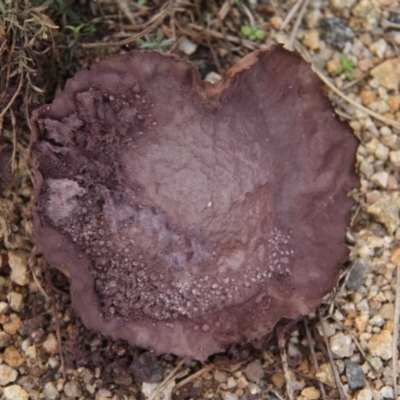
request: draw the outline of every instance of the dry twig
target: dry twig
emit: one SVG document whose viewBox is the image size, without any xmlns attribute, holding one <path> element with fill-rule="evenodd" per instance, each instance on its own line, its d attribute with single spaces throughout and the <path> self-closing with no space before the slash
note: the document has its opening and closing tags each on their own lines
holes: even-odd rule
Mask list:
<svg viewBox="0 0 400 400">
<path fill-rule="evenodd" d="M 176 385 L 174 389 L 179 389 L 179 388 L 184 386 L 188 383 L 207 372 L 213 368 L 213 366 L 209 365 L 207 365 L 198 371 L 190 375 L 186 378 L 181 381 L 177 384 Z"/>
<path fill-rule="evenodd" d="M 304 325 L 309 346 L 311 356 L 315 370 L 315 371 L 319 371 L 319 366 L 317 358 L 315 353 L 314 346 L 314 342 L 312 338 L 308 324 L 308 322 L 309 322 L 307 317 L 306 316 L 303 320 Z M 318 380 L 318 383 L 322 397 L 325 400 L 326 398 L 326 394 L 324 386 L 320 380 Z"/>
<path fill-rule="evenodd" d="M 138 33 L 124 40 L 117 42 L 98 42 L 82 44 L 82 48 L 110 47 L 119 46 L 125 46 L 131 44 L 141 38 L 153 31 L 161 24 L 165 17 L 166 17 L 172 13 L 174 9 L 176 0 L 168 0 L 159 13 L 154 16 L 146 25 L 144 29 Z"/>
<path fill-rule="evenodd" d="M 300 26 L 307 8 L 309 4 L 310 0 L 305 0 L 303 4 L 297 17 L 290 36 L 289 43 L 288 45 L 290 49 L 293 49 L 293 45 Z"/>
<path fill-rule="evenodd" d="M 182 366 L 186 361 L 186 359 L 182 359 L 178 364 L 167 376 L 160 384 L 157 388 L 148 399 L 149 400 L 157 400 L 159 394 L 164 387 L 171 381 L 175 379 L 178 372 Z"/>
<path fill-rule="evenodd" d="M 283 329 L 278 328 L 277 331 L 278 343 L 281 357 L 282 365 L 284 372 L 286 386 L 287 396 L 289 400 L 294 400 L 294 395 L 291 380 L 286 349 L 285 335 L 284 334 Z"/>
<path fill-rule="evenodd" d="M 283 31 L 290 22 L 301 6 L 304 0 L 297 0 L 296 2 L 290 10 L 286 17 L 282 23 L 280 30 L 282 30 Z"/>
<path fill-rule="evenodd" d="M 328 339 L 326 333 L 325 328 L 321 314 L 320 308 L 318 308 L 318 316 L 321 324 L 321 328 L 326 348 L 329 358 L 329 360 L 336 384 L 339 391 L 340 396 L 340 400 L 346 400 L 346 395 L 342 384 L 340 380 L 339 372 L 337 370 L 336 365 L 334 362 Z"/>
<path fill-rule="evenodd" d="M 398 384 L 397 380 L 398 376 L 398 343 L 399 331 L 400 309 L 400 262 L 398 262 L 396 268 L 397 272 L 396 293 L 395 305 L 394 324 L 393 338 L 392 351 L 392 372 L 393 378 L 394 398 L 398 400 L 398 390 L 397 386 Z"/>
</svg>

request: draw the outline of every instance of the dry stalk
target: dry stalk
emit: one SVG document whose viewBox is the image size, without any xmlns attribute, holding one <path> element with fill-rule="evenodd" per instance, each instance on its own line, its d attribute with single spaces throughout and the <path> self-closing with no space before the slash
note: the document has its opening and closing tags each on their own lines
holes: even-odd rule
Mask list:
<svg viewBox="0 0 400 400">
<path fill-rule="evenodd" d="M 164 18 L 171 14 L 174 10 L 176 0 L 168 0 L 168 2 L 162 7 L 161 11 L 157 14 L 149 21 L 145 24 L 145 28 L 140 32 L 124 40 L 117 42 L 98 42 L 83 44 L 82 45 L 83 48 L 87 48 L 106 47 L 125 46 L 133 43 L 139 39 L 150 33 L 156 29 L 163 22 Z"/>
<path fill-rule="evenodd" d="M 315 370 L 315 371 L 319 371 L 319 366 L 317 358 L 315 353 L 314 346 L 314 341 L 311 335 L 310 331 L 309 326 L 308 327 L 309 321 L 307 317 L 303 319 L 303 321 L 309 346 L 311 356 Z M 326 400 L 326 394 L 324 386 L 322 382 L 318 379 L 318 383 L 320 390 L 323 399 Z"/>
<path fill-rule="evenodd" d="M 281 360 L 285 378 L 287 397 L 290 400 L 294 400 L 294 395 L 288 363 L 288 361 L 286 349 L 286 345 L 285 336 L 283 332 L 283 329 L 277 329 L 278 344 L 280 352 Z"/>
<path fill-rule="evenodd" d="M 283 31 L 293 18 L 301 6 L 304 0 L 297 0 L 295 4 L 293 5 L 283 22 L 280 29 Z"/>
<path fill-rule="evenodd" d="M 325 328 L 321 314 L 319 307 L 318 310 L 318 316 L 321 324 L 321 328 L 326 348 L 329 358 L 329 360 L 334 377 L 336 385 L 339 391 L 340 396 L 340 400 L 346 400 L 346 396 L 342 383 L 340 379 L 339 373 L 333 359 L 332 353 L 326 333 Z"/>
<path fill-rule="evenodd" d="M 209 370 L 213 369 L 213 366 L 209 365 L 207 365 L 198 371 L 192 374 L 186 378 L 181 381 L 177 384 L 176 385 L 174 389 L 176 390 L 184 386 L 188 383 L 192 381 L 202 375 L 206 372 L 211 371 Z"/>
<path fill-rule="evenodd" d="M 395 312 L 394 317 L 394 329 L 393 333 L 392 354 L 392 370 L 393 380 L 394 398 L 398 400 L 398 381 L 397 383 L 398 375 L 398 346 L 397 346 L 399 335 L 400 310 L 400 262 L 398 262 L 396 268 L 397 273 L 396 275 L 397 279 L 396 286 Z"/>
<path fill-rule="evenodd" d="M 293 45 L 298 32 L 300 26 L 307 8 L 310 2 L 310 0 L 305 0 L 303 4 L 297 17 L 290 36 L 289 43 L 288 45 L 291 50 L 293 49 Z"/>
<path fill-rule="evenodd" d="M 170 382 L 175 379 L 178 374 L 179 371 L 182 366 L 186 361 L 186 359 L 182 359 L 178 364 L 167 376 L 160 384 L 148 399 L 149 400 L 157 400 L 159 394 L 164 387 Z"/>
</svg>

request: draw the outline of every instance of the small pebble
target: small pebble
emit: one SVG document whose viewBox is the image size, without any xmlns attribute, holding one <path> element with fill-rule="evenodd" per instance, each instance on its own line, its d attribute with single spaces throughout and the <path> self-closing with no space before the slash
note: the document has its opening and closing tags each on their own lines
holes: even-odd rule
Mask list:
<svg viewBox="0 0 400 400">
<path fill-rule="evenodd" d="M 59 346 L 58 341 L 54 333 L 49 333 L 45 340 L 42 344 L 43 349 L 48 353 L 55 355 L 57 355 L 59 352 Z"/>
<path fill-rule="evenodd" d="M 9 303 L 11 309 L 17 312 L 19 312 L 23 310 L 24 304 L 23 297 L 21 293 L 19 293 L 12 291 L 7 295 L 7 299 Z"/>
<path fill-rule="evenodd" d="M 222 394 L 222 399 L 225 400 L 239 400 L 239 398 L 236 394 L 228 392 L 224 392 L 220 393 Z"/>
<path fill-rule="evenodd" d="M 3 388 L 3 393 L 6 400 L 28 400 L 29 398 L 28 392 L 20 386 L 16 384 Z"/>
<path fill-rule="evenodd" d="M 377 334 L 373 335 L 369 342 L 367 344 L 368 349 L 372 356 L 379 357 L 384 360 L 388 360 L 392 358 L 392 342 L 393 338 L 390 332 L 385 330 Z"/>
<path fill-rule="evenodd" d="M 14 382 L 17 378 L 18 376 L 18 372 L 14 369 L 6 365 L 2 364 L 0 366 L 0 386 L 5 386 L 10 383 Z"/>
<path fill-rule="evenodd" d="M 394 320 L 394 316 L 395 312 L 394 305 L 393 303 L 385 303 L 387 304 L 383 304 L 379 311 L 379 313 L 382 317 L 383 318 L 387 320 Z"/>
<path fill-rule="evenodd" d="M 360 391 L 357 396 L 357 400 L 374 400 L 373 398 L 373 394 L 371 389 L 364 389 Z"/>
<path fill-rule="evenodd" d="M 371 180 L 371 182 L 375 184 L 381 188 L 384 189 L 387 187 L 389 176 L 388 172 L 384 171 L 380 171 L 382 172 L 378 172 L 372 175 Z"/>
<path fill-rule="evenodd" d="M 51 356 L 50 356 L 47 361 L 47 362 L 51 369 L 58 368 L 60 364 L 60 363 L 58 359 L 58 358 Z"/>
<path fill-rule="evenodd" d="M 398 90 L 400 82 L 400 58 L 395 58 L 384 61 L 380 64 L 371 70 L 371 74 L 374 78 L 378 79 L 381 84 L 386 88 L 392 90 Z"/>
<path fill-rule="evenodd" d="M 346 288 L 352 291 L 354 291 L 364 284 L 366 276 L 366 270 L 365 263 L 361 260 L 357 260 L 351 270 L 346 283 Z"/>
<path fill-rule="evenodd" d="M 337 17 L 331 17 L 322 19 L 321 23 L 321 27 L 324 32 L 325 41 L 330 44 L 339 48 L 342 48 L 349 42 L 353 39 L 355 35 L 352 29 L 347 25 L 345 21 Z"/>
<path fill-rule="evenodd" d="M 328 363 L 324 363 L 322 364 L 321 364 L 318 371 L 317 370 L 316 376 L 321 382 L 325 384 L 333 387 L 335 384 L 335 380 L 333 372 L 330 364 Z"/>
<path fill-rule="evenodd" d="M 389 156 L 389 148 L 388 148 L 382 144 L 379 144 L 375 152 L 375 155 L 377 159 L 384 161 L 388 160 Z"/>
<path fill-rule="evenodd" d="M 10 344 L 11 339 L 10 335 L 4 332 L 0 332 L 0 349 L 6 347 Z"/>
<path fill-rule="evenodd" d="M 352 390 L 356 390 L 360 389 L 364 387 L 366 383 L 366 379 L 365 374 L 363 370 L 359 364 L 346 360 L 345 363 L 345 371 L 347 379 L 349 386 Z"/>
<path fill-rule="evenodd" d="M 214 377 L 215 381 L 220 382 L 218 383 L 223 383 L 227 381 L 228 376 L 226 371 L 216 370 L 214 373 Z"/>
<path fill-rule="evenodd" d="M 217 83 L 218 82 L 222 79 L 221 75 L 213 71 L 212 71 L 208 73 L 204 79 L 204 80 L 213 84 Z"/>
<path fill-rule="evenodd" d="M 248 386 L 248 389 L 251 395 L 256 395 L 261 392 L 261 388 L 256 384 L 250 382 Z"/>
<path fill-rule="evenodd" d="M 236 387 L 237 385 L 236 381 L 233 377 L 229 377 L 226 384 L 226 389 L 231 389 Z"/>
<path fill-rule="evenodd" d="M 370 49 L 379 59 L 383 59 L 385 55 L 387 48 L 387 41 L 382 38 L 380 39 L 372 44 L 371 43 Z"/>
<path fill-rule="evenodd" d="M 112 394 L 110 390 L 104 388 L 100 388 L 96 393 L 96 397 L 95 400 L 99 400 L 101 398 L 105 399 L 107 398 L 111 398 L 112 396 Z"/>
<path fill-rule="evenodd" d="M 24 359 L 16 348 L 12 346 L 6 348 L 3 355 L 5 363 L 12 367 L 16 368 L 22 365 L 24 361 Z"/>
<path fill-rule="evenodd" d="M 279 29 L 281 28 L 282 24 L 282 18 L 278 16 L 273 16 L 275 17 L 271 17 L 270 20 L 269 20 L 273 28 L 278 30 Z"/>
<path fill-rule="evenodd" d="M 262 379 L 264 375 L 264 371 L 261 363 L 260 360 L 255 360 L 250 363 L 244 368 L 243 372 L 248 380 L 252 382 L 257 383 Z"/>
<path fill-rule="evenodd" d="M 144 352 L 139 358 L 132 362 L 129 369 L 133 374 L 136 381 L 140 382 L 144 382 L 153 383 L 160 382 L 163 378 L 163 369 L 158 359 L 155 355 L 150 352 Z"/>
<path fill-rule="evenodd" d="M 347 357 L 351 357 L 353 353 L 354 349 L 354 345 L 353 345 L 351 336 L 350 335 L 346 335 L 340 332 L 330 338 L 330 344 L 331 350 L 334 356 L 340 358 Z"/>
<path fill-rule="evenodd" d="M 1 301 L 0 304 L 0 315 L 3 314 L 5 314 L 7 312 L 9 308 L 8 303 L 7 303 L 3 301 Z"/>
<path fill-rule="evenodd" d="M 13 313 L 14 314 L 11 314 L 8 322 L 3 324 L 3 328 L 4 332 L 8 333 L 8 334 L 12 335 L 16 334 L 19 329 L 21 328 L 22 324 L 22 322 L 20 318 L 19 318 L 17 314 Z"/>
<path fill-rule="evenodd" d="M 307 399 L 312 400 L 317 400 L 321 398 L 321 392 L 317 389 L 313 387 L 306 387 L 308 388 L 304 388 L 301 392 L 301 395 Z"/>
<path fill-rule="evenodd" d="M 8 252 L 8 261 L 11 271 L 10 277 L 13 282 L 21 286 L 24 286 L 30 283 L 30 274 L 28 266 L 28 255 L 26 252 L 18 250 L 12 250 Z"/>
<path fill-rule="evenodd" d="M 389 158 L 391 163 L 397 167 L 400 167 L 400 150 L 395 150 L 397 151 L 390 151 Z"/>
<path fill-rule="evenodd" d="M 244 375 L 241 375 L 237 380 L 237 385 L 239 389 L 243 389 L 247 387 L 248 385 L 248 381 Z"/>
<path fill-rule="evenodd" d="M 195 53 L 197 49 L 197 44 L 191 41 L 187 38 L 185 37 L 181 37 L 178 47 L 180 51 L 187 55 L 191 55 Z"/>
<path fill-rule="evenodd" d="M 66 382 L 66 383 L 63 390 L 65 395 L 71 398 L 77 398 L 81 397 L 82 393 L 80 386 L 77 381 L 68 381 L 70 382 Z"/>
<path fill-rule="evenodd" d="M 317 50 L 319 47 L 320 46 L 319 41 L 319 34 L 318 30 L 313 29 L 306 32 L 303 37 L 303 42 L 305 46 L 312 50 Z"/>
<path fill-rule="evenodd" d="M 392 387 L 390 386 L 385 386 L 381 388 L 380 391 L 379 391 L 383 398 L 388 399 L 394 399 L 394 391 Z"/>
<path fill-rule="evenodd" d="M 141 387 L 141 391 L 146 397 L 150 397 L 154 391 L 155 391 L 158 386 L 158 383 L 153 383 L 143 382 Z"/>
<path fill-rule="evenodd" d="M 60 394 L 53 382 L 47 382 L 44 386 L 43 392 L 48 400 L 56 400 L 60 398 Z"/>
</svg>

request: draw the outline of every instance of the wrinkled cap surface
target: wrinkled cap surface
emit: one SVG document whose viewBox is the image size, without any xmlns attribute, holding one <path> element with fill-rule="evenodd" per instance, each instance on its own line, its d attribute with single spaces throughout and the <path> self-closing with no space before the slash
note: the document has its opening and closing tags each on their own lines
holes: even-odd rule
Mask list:
<svg viewBox="0 0 400 400">
<path fill-rule="evenodd" d="M 358 183 L 354 170 L 357 141 L 346 124 L 339 121 L 310 66 L 297 55 L 276 46 L 252 53 L 232 68 L 221 82 L 213 85 L 202 81 L 194 65 L 170 55 L 139 51 L 107 58 L 67 82 L 65 90 L 50 104 L 34 112 L 31 151 L 37 187 L 34 214 L 34 240 L 50 265 L 67 267 L 70 272 L 73 305 L 85 324 L 95 329 L 158 353 L 171 353 L 203 360 L 231 343 L 262 341 L 281 318 L 293 319 L 309 312 L 335 284 L 339 269 L 348 256 L 345 234 L 353 202 L 346 194 Z"/>
</svg>

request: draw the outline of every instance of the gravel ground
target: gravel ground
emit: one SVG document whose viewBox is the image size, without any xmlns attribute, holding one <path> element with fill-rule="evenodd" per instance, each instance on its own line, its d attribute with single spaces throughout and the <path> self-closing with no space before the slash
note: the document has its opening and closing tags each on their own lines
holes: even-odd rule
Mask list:
<svg viewBox="0 0 400 400">
<path fill-rule="evenodd" d="M 266 30 L 266 38 L 254 43 L 246 40 L 246 46 L 264 46 L 280 42 L 301 52 L 331 84 L 327 91 L 341 118 L 347 120 L 360 140 L 357 161 L 361 182 L 360 191 L 351 194 L 357 201 L 347 239 L 351 250 L 351 261 L 345 266 L 335 291 L 326 297 L 319 310 L 300 321 L 290 335 L 275 343 L 266 351 L 260 352 L 250 346 L 234 347 L 203 364 L 170 356 L 155 357 L 148 352 L 131 348 L 123 342 L 114 342 L 83 327 L 70 307 L 67 279 L 60 272 L 44 269 L 45 261 L 36 255 L 29 240 L 31 228 L 30 201 L 33 195 L 30 180 L 26 148 L 19 148 L 19 175 L 16 182 L 6 194 L 19 211 L 18 234 L 12 234 L 1 248 L 0 291 L 0 399 L 14 400 L 59 399 L 221 399 L 226 400 L 249 399 L 346 399 L 369 400 L 394 399 L 396 395 L 395 380 L 397 373 L 396 349 L 399 311 L 395 309 L 400 263 L 400 196 L 399 191 L 400 169 L 400 2 L 395 0 L 261 1 L 252 0 L 246 3 L 250 21 Z M 181 37 L 174 51 L 183 56 L 196 56 L 197 44 L 187 37 Z M 240 4 L 227 1 L 218 5 L 220 11 L 234 17 Z M 291 8 L 298 6 L 289 22 L 285 21 Z M 219 79 L 216 69 L 208 79 Z"/>
</svg>

